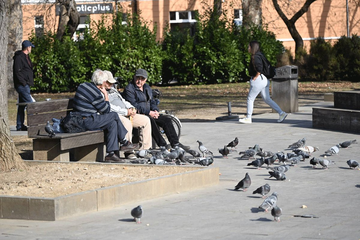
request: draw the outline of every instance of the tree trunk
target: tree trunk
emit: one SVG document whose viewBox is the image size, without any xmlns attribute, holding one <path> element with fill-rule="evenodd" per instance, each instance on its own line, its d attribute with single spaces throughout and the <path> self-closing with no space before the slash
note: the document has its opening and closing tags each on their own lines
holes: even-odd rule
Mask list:
<svg viewBox="0 0 360 240">
<path fill-rule="evenodd" d="M 9 170 L 14 169 L 25 169 L 26 165 L 25 164 L 17 152 L 15 146 L 14 142 L 11 140 L 9 127 L 7 123 L 8 121 L 8 109 L 7 105 L 8 95 L 8 81 L 7 74 L 8 64 L 7 57 L 8 35 L 8 16 L 10 4 L 9 5 L 8 0 L 0 0 L 0 29 L 1 35 L 0 42 L 0 46 L 6 46 L 1 48 L 0 49 L 0 172 Z"/>
<path fill-rule="evenodd" d="M 79 24 L 80 20 L 80 16 L 76 8 L 76 4 L 75 0 L 57 0 L 57 3 L 60 4 L 60 10 L 59 23 L 57 33 L 57 37 L 60 41 L 63 37 L 64 36 L 68 36 L 72 37 L 76 30 Z"/>
<path fill-rule="evenodd" d="M 307 12 L 311 4 L 317 0 L 306 0 L 306 1 L 300 10 L 294 14 L 294 16 L 290 19 L 289 20 L 280 8 L 277 0 L 272 0 L 276 11 L 284 22 L 288 29 L 291 35 L 295 42 L 295 52 L 296 58 L 300 52 L 303 48 L 304 46 L 303 41 L 301 36 L 297 30 L 295 24 L 298 19 L 305 13 Z"/>
<path fill-rule="evenodd" d="M 246 28 L 248 28 L 254 25 L 258 26 L 262 24 L 262 10 L 261 8 L 262 4 L 262 0 L 244 0 L 242 1 L 243 21 L 243 26 Z"/>
<path fill-rule="evenodd" d="M 18 95 L 14 87 L 13 78 L 13 57 L 15 51 L 21 49 L 21 44 L 23 36 L 23 32 L 22 21 L 23 18 L 21 4 L 21 0 L 10 0 L 10 5 L 8 17 L 9 18 L 8 25 L 8 45 L 7 58 L 8 80 L 8 87 L 7 85 L 8 93 L 8 97 L 13 98 Z"/>
<path fill-rule="evenodd" d="M 217 18 L 215 19 L 219 19 L 222 13 L 222 0 L 214 0 L 214 4 L 213 11 L 211 15 L 211 18 L 213 19 Z"/>
</svg>

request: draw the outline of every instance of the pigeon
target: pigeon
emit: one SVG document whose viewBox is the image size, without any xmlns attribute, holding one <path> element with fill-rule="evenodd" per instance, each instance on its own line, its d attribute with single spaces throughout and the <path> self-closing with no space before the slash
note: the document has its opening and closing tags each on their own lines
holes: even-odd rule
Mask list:
<svg viewBox="0 0 360 240">
<path fill-rule="evenodd" d="M 319 165 L 319 160 L 321 159 L 314 157 L 311 159 L 310 160 L 310 164 L 311 164 L 314 169 L 318 163 Z"/>
<path fill-rule="evenodd" d="M 264 163 L 264 158 L 259 158 L 247 164 L 247 166 L 253 166 L 258 168 L 259 170 Z"/>
<path fill-rule="evenodd" d="M 264 211 L 268 212 L 268 210 L 273 208 L 276 204 L 278 198 L 277 196 L 277 192 L 273 192 L 275 193 L 272 193 L 272 195 L 268 196 L 259 207 L 261 209 L 266 210 Z"/>
<path fill-rule="evenodd" d="M 262 195 L 262 199 L 263 198 L 270 192 L 270 185 L 266 183 L 265 185 L 261 186 L 254 191 L 253 190 L 253 194 L 259 193 L 258 194 Z"/>
<path fill-rule="evenodd" d="M 274 167 L 269 169 L 272 169 L 274 171 L 285 173 L 286 172 L 290 169 L 290 165 L 281 165 L 279 166 Z"/>
<path fill-rule="evenodd" d="M 336 145 L 332 147 L 325 151 L 325 153 L 321 156 L 331 156 L 336 154 L 339 153 L 339 149 L 340 145 Z"/>
<path fill-rule="evenodd" d="M 55 133 L 53 128 L 49 121 L 47 121 L 47 123 L 45 127 L 45 131 L 47 132 L 49 137 L 51 138 L 55 136 Z"/>
<path fill-rule="evenodd" d="M 275 155 L 270 156 L 272 157 L 266 158 L 264 159 L 264 163 L 267 164 L 267 168 L 268 167 L 273 164 L 274 164 L 274 163 L 277 159 L 277 155 L 273 154 Z"/>
<path fill-rule="evenodd" d="M 252 149 L 248 149 L 248 150 L 240 152 L 239 151 L 239 155 L 241 155 L 240 159 L 247 159 L 254 158 L 254 157 L 256 154 L 257 153 L 256 150 Z"/>
<path fill-rule="evenodd" d="M 148 150 L 144 149 L 137 151 L 136 154 L 138 157 L 143 158 L 148 157 L 150 153 L 149 152 Z"/>
<path fill-rule="evenodd" d="M 212 156 L 213 156 L 213 153 L 205 147 L 201 141 L 197 140 L 197 141 L 199 145 L 198 147 L 203 156 L 204 157 L 209 154 Z"/>
<path fill-rule="evenodd" d="M 274 171 L 269 171 L 270 176 L 269 178 L 273 177 L 277 179 L 278 180 L 285 180 L 286 178 L 286 176 L 284 172 Z"/>
<path fill-rule="evenodd" d="M 135 223 L 141 223 L 141 219 L 143 211 L 141 205 L 140 205 L 136 207 L 131 210 L 131 214 L 133 218 L 134 216 L 134 220 L 137 222 Z"/>
<path fill-rule="evenodd" d="M 237 146 L 239 142 L 238 137 L 235 137 L 235 139 L 229 143 L 228 143 L 226 147 L 235 148 Z"/>
<path fill-rule="evenodd" d="M 295 165 L 299 163 L 299 162 L 304 160 L 303 156 L 301 155 L 297 155 L 299 156 L 292 157 L 287 160 L 289 163 L 290 161 L 290 164 L 294 166 Z"/>
<path fill-rule="evenodd" d="M 187 151 L 188 153 L 194 157 L 201 157 L 201 155 L 198 151 L 190 149 L 190 150 Z"/>
<path fill-rule="evenodd" d="M 354 169 L 359 168 L 359 162 L 358 162 L 355 160 L 348 160 L 347 163 L 350 168 Z"/>
<path fill-rule="evenodd" d="M 249 187 L 250 187 L 251 183 L 251 179 L 248 173 L 246 173 L 244 178 L 240 181 L 239 182 L 235 187 L 235 190 L 238 190 L 246 192 Z"/>
<path fill-rule="evenodd" d="M 220 154 L 224 157 L 228 157 L 227 156 L 229 153 L 230 152 L 228 148 L 226 147 L 228 146 L 224 146 L 224 148 L 222 148 L 218 149 Z"/>
<path fill-rule="evenodd" d="M 254 147 L 248 149 L 252 149 L 256 151 L 256 153 L 261 153 L 262 152 L 262 148 L 259 148 L 261 147 L 257 144 L 255 144 Z"/>
<path fill-rule="evenodd" d="M 319 148 L 317 147 L 309 146 L 305 146 L 303 147 L 297 148 L 297 150 L 301 150 L 310 154 L 316 151 L 319 151 Z"/>
<path fill-rule="evenodd" d="M 195 162 L 202 166 L 208 166 L 212 164 L 213 162 L 214 161 L 212 156 L 206 156 L 208 157 L 199 158 L 197 162 Z"/>
<path fill-rule="evenodd" d="M 270 157 L 274 156 L 274 153 L 270 151 L 265 151 L 261 152 L 258 152 L 256 155 L 263 157 Z"/>
<path fill-rule="evenodd" d="M 282 209 L 276 205 L 272 208 L 271 213 L 271 214 L 274 218 L 274 221 L 279 222 L 280 222 L 280 217 L 282 214 Z"/>
<path fill-rule="evenodd" d="M 307 152 L 299 149 L 294 149 L 293 152 L 297 155 L 299 156 L 300 154 L 303 158 L 303 161 L 305 158 L 309 158 L 310 157 L 310 153 Z"/>
<path fill-rule="evenodd" d="M 319 163 L 323 168 L 324 169 L 328 169 L 328 167 L 331 162 L 329 160 L 325 159 L 321 159 L 320 158 Z"/>
<path fill-rule="evenodd" d="M 275 154 L 277 155 L 277 157 L 279 161 L 280 162 L 285 163 L 286 160 L 287 162 L 288 157 L 287 159 L 287 154 L 286 154 L 283 152 L 279 152 Z"/>
<path fill-rule="evenodd" d="M 304 146 L 305 146 L 306 140 L 307 139 L 303 138 L 297 141 L 298 142 L 293 143 L 288 146 L 288 149 L 295 149 L 300 148 Z"/>
<path fill-rule="evenodd" d="M 353 140 L 347 141 L 343 141 L 345 142 L 339 143 L 339 144 L 341 148 L 346 148 L 350 146 L 352 144 L 357 144 L 357 140 L 355 139 Z"/>
</svg>

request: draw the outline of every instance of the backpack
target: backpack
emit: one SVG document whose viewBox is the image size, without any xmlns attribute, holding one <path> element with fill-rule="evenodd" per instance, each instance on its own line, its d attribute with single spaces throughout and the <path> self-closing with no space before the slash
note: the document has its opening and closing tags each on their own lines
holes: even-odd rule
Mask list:
<svg viewBox="0 0 360 240">
<path fill-rule="evenodd" d="M 69 133 L 77 133 L 86 131 L 86 130 L 83 123 L 83 118 L 80 112 L 70 112 L 66 117 L 62 119 L 60 125 L 64 131 L 64 132 Z"/>
<path fill-rule="evenodd" d="M 276 68 L 271 65 L 270 63 L 262 53 L 260 53 L 261 59 L 262 59 L 263 67 L 262 71 L 261 73 L 267 77 L 269 79 L 273 78 L 276 74 Z"/>
</svg>

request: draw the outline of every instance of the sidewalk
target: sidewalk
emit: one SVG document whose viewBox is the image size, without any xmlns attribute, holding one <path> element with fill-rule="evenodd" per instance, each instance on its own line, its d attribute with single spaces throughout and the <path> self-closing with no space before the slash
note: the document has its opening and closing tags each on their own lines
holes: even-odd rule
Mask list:
<svg viewBox="0 0 360 240">
<path fill-rule="evenodd" d="M 196 149 L 198 139 L 215 154 L 213 167 L 220 167 L 220 185 L 142 202 L 136 202 L 111 210 L 98 212 L 51 222 L 16 220 L 0 220 L 0 239 L 276 239 L 360 239 L 360 210 L 358 206 L 360 195 L 360 170 L 349 170 L 346 161 L 350 159 L 359 160 L 360 144 L 353 145 L 347 149 L 341 149 L 338 155 L 327 158 L 335 162 L 327 170 L 312 168 L 308 159 L 289 170 L 285 181 L 270 180 L 267 168 L 258 169 L 247 166 L 248 160 L 238 160 L 238 153 L 234 152 L 227 158 L 222 158 L 217 150 L 238 136 L 240 141 L 236 151 L 242 151 L 257 144 L 265 150 L 291 152 L 286 149 L 288 145 L 304 137 L 307 145 L 317 146 L 321 150 L 312 154 L 317 158 L 326 150 L 340 142 L 355 139 L 360 140 L 359 135 L 348 133 L 312 129 L 312 106 L 299 107 L 299 112 L 290 114 L 283 123 L 276 123 L 278 115 L 274 113 L 267 113 L 253 116 L 253 123 L 246 125 L 240 124 L 236 121 L 187 122 L 183 123 L 181 142 Z M 253 195 L 252 191 L 267 182 L 271 187 L 271 192 L 278 192 L 278 205 L 283 211 L 280 222 L 274 222 L 270 213 L 259 211 L 258 207 L 263 201 L 259 195 Z M 252 179 L 252 184 L 247 192 L 233 191 L 234 187 L 244 176 L 247 171 Z M 139 204 L 143 206 L 144 212 L 141 225 L 133 222 L 130 213 L 131 209 Z M 306 218 L 292 217 L 296 215 L 313 214 L 319 218 Z M 316 105 L 328 105 L 329 103 L 322 102 Z"/>
</svg>

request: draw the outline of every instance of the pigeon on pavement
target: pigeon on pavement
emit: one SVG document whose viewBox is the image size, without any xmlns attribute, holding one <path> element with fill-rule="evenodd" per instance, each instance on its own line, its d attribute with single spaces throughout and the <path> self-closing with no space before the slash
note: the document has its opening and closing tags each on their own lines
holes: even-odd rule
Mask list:
<svg viewBox="0 0 360 240">
<path fill-rule="evenodd" d="M 283 152 L 277 152 L 276 154 L 278 159 L 280 163 L 285 163 L 286 160 L 287 162 L 288 157 L 287 159 L 287 154 L 286 154 Z"/>
<path fill-rule="evenodd" d="M 206 156 L 204 155 L 209 155 L 213 156 L 213 153 L 205 147 L 201 141 L 197 140 L 197 141 L 199 145 L 198 147 L 203 156 L 204 157 Z"/>
<path fill-rule="evenodd" d="M 268 210 L 273 208 L 276 204 L 278 198 L 277 196 L 277 192 L 273 192 L 275 193 L 272 193 L 272 195 L 268 196 L 259 207 L 261 209 L 266 210 L 264 211 L 268 212 Z"/>
<path fill-rule="evenodd" d="M 295 149 L 300 148 L 304 146 L 305 146 L 306 140 L 307 139 L 303 138 L 299 140 L 298 141 L 293 143 L 288 146 L 288 149 Z"/>
<path fill-rule="evenodd" d="M 244 178 L 240 181 L 239 182 L 235 187 L 235 191 L 236 190 L 244 191 L 244 192 L 250 187 L 251 183 L 251 179 L 248 173 L 246 173 Z"/>
<path fill-rule="evenodd" d="M 268 174 L 269 172 L 270 176 L 269 178 L 273 177 L 277 179 L 278 180 L 285 180 L 286 178 L 286 176 L 284 172 L 274 171 L 269 171 Z"/>
<path fill-rule="evenodd" d="M 290 169 L 290 165 L 278 165 L 280 166 L 276 166 L 272 168 L 269 169 L 272 169 L 274 171 L 281 172 L 285 173 L 286 172 Z"/>
<path fill-rule="evenodd" d="M 220 148 L 218 149 L 220 154 L 224 157 L 228 157 L 226 156 L 228 155 L 230 151 L 227 146 L 224 146 L 224 148 Z"/>
<path fill-rule="evenodd" d="M 328 161 L 330 160 L 325 159 L 321 159 L 320 158 L 319 163 L 323 168 L 324 169 L 328 169 L 329 164 L 333 162 Z"/>
<path fill-rule="evenodd" d="M 256 154 L 257 153 L 256 150 L 252 149 L 248 149 L 248 150 L 240 152 L 239 153 L 240 156 L 241 154 L 240 159 L 247 159 L 254 158 L 254 157 Z"/>
<path fill-rule="evenodd" d="M 52 126 L 48 120 L 47 123 L 45 127 L 45 131 L 47 132 L 49 137 L 51 138 L 55 136 L 56 135 Z"/>
<path fill-rule="evenodd" d="M 314 157 L 310 159 L 310 164 L 311 164 L 314 169 L 318 163 L 319 165 L 319 160 L 321 159 Z"/>
<path fill-rule="evenodd" d="M 229 143 L 228 143 L 226 147 L 235 148 L 238 144 L 239 142 L 238 137 L 234 137 L 236 138 L 233 140 Z"/>
<path fill-rule="evenodd" d="M 331 156 L 336 154 L 339 153 L 339 149 L 340 145 L 336 145 L 332 147 L 325 151 L 325 153 L 321 156 Z"/>
<path fill-rule="evenodd" d="M 279 222 L 280 222 L 280 217 L 282 214 L 282 209 L 276 205 L 272 208 L 271 213 L 271 214 L 274 218 L 274 221 Z"/>
<path fill-rule="evenodd" d="M 262 157 L 263 158 L 259 158 L 247 164 L 247 166 L 253 166 L 259 169 L 261 168 L 261 167 L 264 163 L 264 158 Z"/>
<path fill-rule="evenodd" d="M 131 210 L 131 214 L 133 218 L 134 216 L 134 220 L 137 222 L 135 223 L 141 223 L 141 219 L 143 211 L 141 205 L 140 205 L 136 207 Z"/>
<path fill-rule="evenodd" d="M 198 151 L 190 149 L 190 150 L 187 151 L 188 153 L 194 157 L 201 157 L 201 155 Z"/>
<path fill-rule="evenodd" d="M 318 147 L 310 146 L 306 146 L 302 147 L 296 149 L 298 150 L 301 150 L 310 154 L 316 151 L 319 151 L 319 148 Z"/>
<path fill-rule="evenodd" d="M 196 163 L 201 165 L 202 166 L 208 166 L 212 164 L 213 162 L 214 161 L 212 156 L 206 156 L 208 157 L 199 158 Z"/>
<path fill-rule="evenodd" d="M 257 193 L 261 195 L 263 199 L 270 191 L 270 186 L 267 182 L 265 185 L 261 186 L 254 191 L 253 190 L 253 194 L 257 194 Z"/>
<path fill-rule="evenodd" d="M 273 164 L 274 164 L 274 162 L 278 159 L 276 154 L 275 154 L 270 157 L 264 159 L 264 163 L 267 164 L 267 168 L 268 167 Z"/>
<path fill-rule="evenodd" d="M 355 161 L 357 160 L 351 160 L 351 159 L 347 161 L 348 166 L 353 169 L 359 168 L 359 162 Z"/>
<path fill-rule="evenodd" d="M 355 139 L 353 140 L 345 141 L 341 143 L 339 143 L 340 147 L 345 148 L 349 147 L 351 144 L 357 144 L 357 140 Z"/>
</svg>

